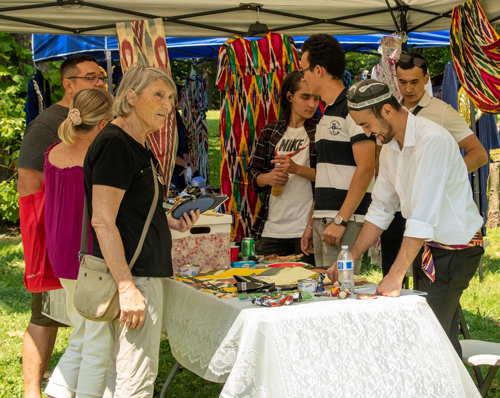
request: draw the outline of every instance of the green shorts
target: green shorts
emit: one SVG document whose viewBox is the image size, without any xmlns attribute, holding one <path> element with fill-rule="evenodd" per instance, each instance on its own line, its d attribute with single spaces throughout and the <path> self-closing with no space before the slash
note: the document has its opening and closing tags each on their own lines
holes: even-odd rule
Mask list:
<svg viewBox="0 0 500 398">
<path fill-rule="evenodd" d="M 32 316 L 29 322 L 35 325 L 45 327 L 68 327 L 68 325 L 63 324 L 56 321 L 42 314 L 42 293 L 32 293 L 32 299 L 31 306 Z"/>
</svg>

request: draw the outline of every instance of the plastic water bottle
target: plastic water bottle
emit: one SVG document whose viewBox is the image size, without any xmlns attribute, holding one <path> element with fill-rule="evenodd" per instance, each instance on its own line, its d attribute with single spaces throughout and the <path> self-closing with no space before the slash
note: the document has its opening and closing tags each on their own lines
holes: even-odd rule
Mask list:
<svg viewBox="0 0 500 398">
<path fill-rule="evenodd" d="M 354 261 L 352 256 L 349 250 L 347 245 L 344 245 L 340 248 L 342 249 L 339 255 L 337 260 L 338 270 L 338 276 L 340 287 L 342 291 L 348 288 L 352 294 L 354 291 L 354 277 L 353 279 L 354 271 Z"/>
</svg>

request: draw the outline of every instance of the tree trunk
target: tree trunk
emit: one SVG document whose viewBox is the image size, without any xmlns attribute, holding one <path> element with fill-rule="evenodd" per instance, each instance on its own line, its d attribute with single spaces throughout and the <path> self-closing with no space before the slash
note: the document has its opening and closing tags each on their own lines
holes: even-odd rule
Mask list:
<svg viewBox="0 0 500 398">
<path fill-rule="evenodd" d="M 213 106 L 213 95 L 215 87 L 215 83 L 217 75 L 217 60 L 208 61 L 200 64 L 196 68 L 198 73 L 205 79 L 206 83 L 208 110 L 211 110 Z"/>
<path fill-rule="evenodd" d="M 490 185 L 489 194 L 488 215 L 488 219 L 486 225 L 487 228 L 496 228 L 500 227 L 500 217 L 499 184 L 500 180 L 499 173 L 499 168 L 500 162 L 494 162 L 490 164 Z"/>
</svg>

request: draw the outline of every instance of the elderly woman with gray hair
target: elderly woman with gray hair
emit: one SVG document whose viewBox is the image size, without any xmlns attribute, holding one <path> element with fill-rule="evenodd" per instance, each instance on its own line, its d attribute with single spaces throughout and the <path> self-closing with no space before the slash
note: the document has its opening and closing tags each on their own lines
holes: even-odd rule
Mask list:
<svg viewBox="0 0 500 398">
<path fill-rule="evenodd" d="M 134 256 L 155 195 L 155 185 L 153 177 L 156 173 L 157 164 L 146 144 L 147 135 L 162 128 L 175 102 L 176 87 L 170 76 L 162 69 L 135 64 L 126 73 L 116 94 L 114 111 L 117 118 L 103 129 L 89 148 L 84 165 L 84 179 L 87 202 L 92 204 L 90 211 L 93 243 L 93 255 L 104 259 L 118 287 L 120 310 L 120 317 L 109 324 L 113 338 L 111 354 L 112 362 L 108 369 L 108 385 L 114 392 L 114 397 L 151 397 L 157 372 L 163 307 L 163 286 L 162 279 L 173 274 L 171 256 L 171 234 L 169 228 L 181 231 L 189 229 L 199 218 L 199 210 L 179 219 L 167 218 L 162 205 L 165 187 L 161 184 L 153 215 L 142 249 L 132 269 L 128 265 Z M 151 168 L 151 158 L 156 166 Z"/>
</svg>

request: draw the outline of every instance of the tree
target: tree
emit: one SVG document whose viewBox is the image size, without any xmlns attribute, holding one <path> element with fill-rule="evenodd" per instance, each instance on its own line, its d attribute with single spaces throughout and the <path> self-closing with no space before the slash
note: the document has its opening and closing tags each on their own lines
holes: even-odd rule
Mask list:
<svg viewBox="0 0 500 398">
<path fill-rule="evenodd" d="M 0 33 L 0 157 L 0 218 L 16 223 L 19 219 L 18 198 L 16 189 L 17 161 L 25 125 L 25 115 L 23 110 L 25 102 L 25 94 L 27 90 L 27 84 L 34 71 L 31 59 L 31 48 L 28 35 L 14 35 L 6 33 Z"/>
<path fill-rule="evenodd" d="M 500 227 L 500 210 L 499 189 L 500 179 L 499 172 L 499 168 L 500 162 L 491 162 L 490 165 L 489 190 L 488 213 L 486 227 L 489 228 L 496 228 Z"/>
</svg>

